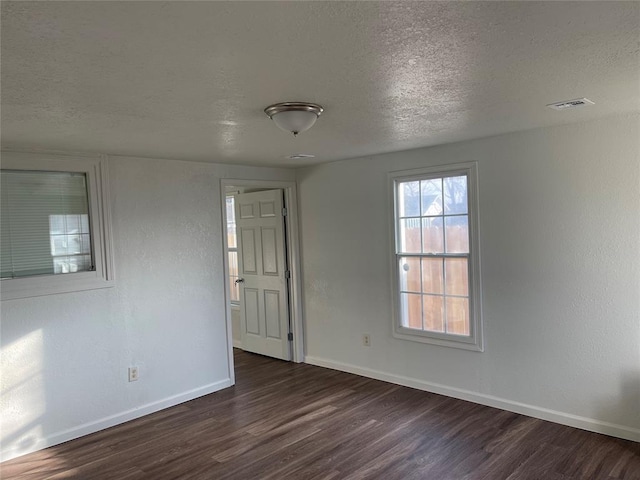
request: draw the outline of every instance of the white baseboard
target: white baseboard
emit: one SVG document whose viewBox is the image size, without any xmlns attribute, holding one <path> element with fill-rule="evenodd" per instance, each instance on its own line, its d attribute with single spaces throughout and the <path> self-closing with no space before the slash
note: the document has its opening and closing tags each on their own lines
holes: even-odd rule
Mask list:
<svg viewBox="0 0 640 480">
<path fill-rule="evenodd" d="M 387 382 L 447 396 L 536 418 L 564 425 L 633 441 L 640 442 L 640 429 L 619 425 L 548 409 L 471 391 L 428 382 L 413 378 L 395 375 L 376 370 L 361 367 L 318 357 L 306 356 L 305 363 L 341 371 Z"/>
<path fill-rule="evenodd" d="M 4 450 L 0 453 L 0 461 L 5 461 L 81 437 L 162 410 L 229 387 L 233 385 L 232 379 L 225 379 L 150 403 L 90 422 L 59 432 L 52 434 L 38 440 L 25 449 L 15 447 Z"/>
<path fill-rule="evenodd" d="M 242 341 L 240 340 L 233 339 L 233 347 L 236 348 L 242 348 Z"/>
</svg>

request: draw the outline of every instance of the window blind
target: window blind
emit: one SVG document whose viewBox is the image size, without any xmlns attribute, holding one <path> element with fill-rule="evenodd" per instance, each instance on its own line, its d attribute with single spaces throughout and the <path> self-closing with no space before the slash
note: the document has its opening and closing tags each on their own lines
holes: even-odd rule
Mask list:
<svg viewBox="0 0 640 480">
<path fill-rule="evenodd" d="M 87 185 L 86 175 L 81 173 L 8 170 L 1 170 L 0 227 L 0 277 L 5 278 L 17 278 L 38 275 L 63 274 L 92 270 L 92 256 Z"/>
</svg>

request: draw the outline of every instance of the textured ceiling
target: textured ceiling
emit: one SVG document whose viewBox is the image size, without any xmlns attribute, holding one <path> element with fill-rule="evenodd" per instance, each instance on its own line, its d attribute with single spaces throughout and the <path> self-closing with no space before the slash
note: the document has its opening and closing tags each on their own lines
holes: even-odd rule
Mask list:
<svg viewBox="0 0 640 480">
<path fill-rule="evenodd" d="M 295 166 L 413 148 L 640 110 L 640 2 L 89 2 L 1 2 L 1 121 L 3 147 L 42 148 L 243 164 Z M 311 101 L 325 106 L 325 112 L 312 129 L 295 138 L 281 131 L 263 114 L 263 107 L 279 101 Z M 596 102 L 595 106 L 559 112 L 544 107 L 548 103 L 585 96 Z M 287 160 L 282 157 L 295 153 L 316 154 L 315 160 Z"/>
</svg>

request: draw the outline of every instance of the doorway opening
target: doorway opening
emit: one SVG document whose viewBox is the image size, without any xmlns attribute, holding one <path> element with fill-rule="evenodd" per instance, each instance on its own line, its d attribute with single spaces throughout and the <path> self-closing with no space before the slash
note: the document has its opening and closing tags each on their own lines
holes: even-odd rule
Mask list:
<svg viewBox="0 0 640 480">
<path fill-rule="evenodd" d="M 225 288 L 230 378 L 235 381 L 233 370 L 233 347 L 296 362 L 304 361 L 299 250 L 297 214 L 297 196 L 295 182 L 223 179 L 221 183 L 223 225 Z"/>
</svg>

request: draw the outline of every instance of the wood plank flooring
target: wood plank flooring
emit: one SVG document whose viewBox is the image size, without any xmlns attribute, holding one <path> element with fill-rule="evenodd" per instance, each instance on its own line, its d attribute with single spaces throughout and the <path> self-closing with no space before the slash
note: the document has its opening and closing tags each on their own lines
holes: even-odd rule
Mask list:
<svg viewBox="0 0 640 480">
<path fill-rule="evenodd" d="M 236 350 L 236 386 L 91 435 L 0 464 L 0 476 L 4 479 L 152 479 L 261 480 L 284 479 L 372 479 L 497 480 L 640 479 L 640 444 L 591 433 L 475 404 L 318 367 L 283 362 Z"/>
</svg>

